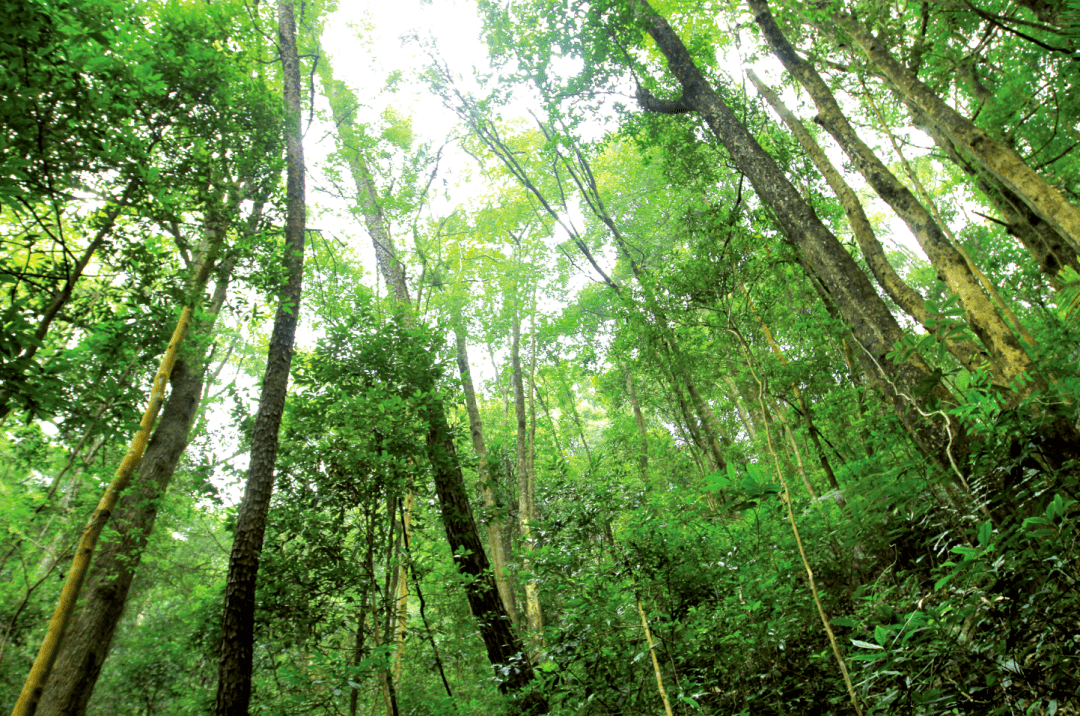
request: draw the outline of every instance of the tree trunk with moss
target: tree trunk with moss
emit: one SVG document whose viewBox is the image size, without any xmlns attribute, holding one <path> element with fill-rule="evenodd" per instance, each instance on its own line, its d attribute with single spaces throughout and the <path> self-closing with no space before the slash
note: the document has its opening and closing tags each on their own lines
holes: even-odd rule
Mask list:
<svg viewBox="0 0 1080 716">
<path fill-rule="evenodd" d="M 784 235 L 800 250 L 810 268 L 825 287 L 860 345 L 859 358 L 868 374 L 874 375 L 905 426 L 923 453 L 945 468 L 965 469 L 969 440 L 959 424 L 920 412 L 917 389 L 932 377 L 929 367 L 915 356 L 898 365 L 887 356 L 904 333 L 851 256 L 798 193 L 771 158 L 722 99 L 694 63 L 682 41 L 663 17 L 659 16 L 645 0 L 637 0 L 646 29 L 668 61 L 669 68 L 682 87 L 682 97 L 672 101 L 656 99 L 641 89 L 638 102 L 648 111 L 677 114 L 690 111 L 699 114 L 727 150 L 737 167 L 747 176 L 763 204 L 773 212 Z M 952 396 L 938 382 L 933 389 L 938 399 L 951 404 Z"/>
<path fill-rule="evenodd" d="M 504 545 L 505 523 L 496 500 L 486 446 L 467 353 L 465 331 L 459 315 L 454 325 L 457 353 L 457 361 L 461 378 L 473 445 L 478 458 L 478 476 L 486 512 L 485 521 L 488 533 L 496 584 L 511 621 L 517 623 L 515 595 L 513 585 L 507 572 L 508 557 Z"/>
<path fill-rule="evenodd" d="M 876 193 L 893 208 L 919 242 L 939 276 L 959 300 L 968 323 L 990 352 L 1006 384 L 1022 374 L 1035 374 L 1032 361 L 1006 322 L 1002 319 L 963 256 L 949 240 L 942 228 L 918 199 L 885 165 L 857 134 L 844 115 L 830 89 L 811 64 L 799 56 L 778 27 L 765 0 L 747 0 L 755 20 L 774 53 L 811 96 L 818 110 L 816 120 L 832 135 Z M 969 355 L 957 356 L 966 366 L 978 360 L 977 352 L 967 351 Z"/>
<path fill-rule="evenodd" d="M 996 140 L 946 103 L 941 97 L 894 58 L 884 43 L 853 16 L 838 12 L 832 15 L 835 26 L 844 30 L 863 51 L 869 60 L 894 88 L 921 110 L 953 143 L 1011 191 L 1076 249 L 1080 250 L 1080 211 L 1051 186 L 1014 151 Z"/>
<path fill-rule="evenodd" d="M 513 623 L 498 590 L 469 505 L 463 475 L 446 418 L 444 406 L 433 381 L 417 387 L 431 397 L 422 414 L 428 426 L 427 452 L 439 501 L 445 530 L 457 569 L 466 577 L 466 594 L 492 665 L 501 671 L 500 690 L 521 690 L 533 680 L 533 670 L 525 657 L 521 641 L 513 631 Z M 380 270 L 408 326 L 415 326 L 415 319 L 409 296 L 404 266 L 397 255 L 370 169 L 357 145 L 350 118 L 349 95 L 343 84 L 334 80 L 324 66 L 323 75 L 324 87 L 332 109 L 344 155 L 354 182 L 361 211 L 373 242 Z"/>
<path fill-rule="evenodd" d="M 43 716 L 80 716 L 85 713 L 126 604 L 128 594 L 155 523 L 160 503 L 166 493 L 186 445 L 201 400 L 205 379 L 205 348 L 198 344 L 208 336 L 224 301 L 233 261 L 229 261 L 222 267 L 214 294 L 201 322 L 171 374 L 171 392 L 163 408 L 161 417 L 141 461 L 132 486 L 121 499 L 114 518 L 116 534 L 104 543 L 92 566 L 79 610 L 73 618 L 37 712 Z"/>
</svg>

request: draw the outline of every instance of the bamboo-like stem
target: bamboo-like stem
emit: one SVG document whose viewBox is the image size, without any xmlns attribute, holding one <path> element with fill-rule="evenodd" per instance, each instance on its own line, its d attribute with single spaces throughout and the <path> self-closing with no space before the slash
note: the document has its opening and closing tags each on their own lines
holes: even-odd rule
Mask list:
<svg viewBox="0 0 1080 716">
<path fill-rule="evenodd" d="M 72 615 L 101 533 L 116 506 L 121 494 L 128 484 L 144 453 L 157 417 L 164 401 L 165 391 L 181 345 L 191 323 L 193 312 L 191 305 L 184 307 L 153 381 L 149 400 L 136 433 L 110 484 L 101 498 L 82 535 L 45 637 L 11 716 L 33 716 L 57 656 L 65 632 Z M 210 261 L 206 261 L 196 283 L 197 287 L 206 282 Z"/>
<path fill-rule="evenodd" d="M 862 716 L 862 710 L 855 692 L 846 663 L 839 649 L 838 643 L 820 598 L 813 572 L 808 560 L 795 518 L 789 485 L 783 474 L 779 457 L 774 447 L 768 421 L 764 425 L 768 449 L 774 460 L 778 477 L 784 490 L 783 497 L 786 507 L 789 521 L 802 563 L 806 572 L 813 599 L 844 681 L 852 704 L 857 715 Z M 764 385 L 750 362 L 749 354 L 742 336 L 736 331 L 728 329 L 738 341 L 747 359 L 751 374 L 758 386 L 758 401 L 763 412 L 765 411 L 764 394 Z"/>
<path fill-rule="evenodd" d="M 646 639 L 658 686 L 658 690 L 663 702 L 665 708 L 666 716 L 673 716 L 673 711 L 663 682 L 663 678 L 658 659 L 655 652 L 654 643 L 640 596 L 636 596 L 637 605 Z"/>
</svg>

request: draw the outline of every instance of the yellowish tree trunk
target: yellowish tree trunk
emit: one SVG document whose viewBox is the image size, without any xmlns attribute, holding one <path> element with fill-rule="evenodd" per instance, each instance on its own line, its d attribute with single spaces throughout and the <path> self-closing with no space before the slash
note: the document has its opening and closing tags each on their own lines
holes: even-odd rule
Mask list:
<svg viewBox="0 0 1080 716">
<path fill-rule="evenodd" d="M 996 140 L 954 109 L 892 56 L 883 42 L 872 34 L 868 28 L 852 16 L 835 12 L 833 18 L 838 26 L 845 30 L 892 86 L 919 108 L 960 148 L 969 154 L 981 165 L 1019 197 L 1035 212 L 1071 243 L 1074 249 L 1080 249 L 1080 211 L 1024 162 L 1017 153 Z"/>
<path fill-rule="evenodd" d="M 187 305 L 183 310 L 153 381 L 149 400 L 136 433 L 110 484 L 101 498 L 82 535 L 43 642 L 11 716 L 32 716 L 35 712 L 56 659 L 66 630 L 73 613 L 93 555 L 102 531 L 116 506 L 122 493 L 128 485 L 144 453 L 159 412 L 162 406 L 167 385 L 183 341 L 192 321 L 193 309 Z M 199 295 L 204 287 L 213 261 L 209 258 L 200 268 L 195 282 Z"/>
<path fill-rule="evenodd" d="M 774 53 L 811 96 L 817 108 L 819 122 L 835 139 L 874 190 L 906 224 L 949 289 L 959 300 L 968 323 L 990 352 L 1008 382 L 1032 369 L 1031 361 L 1010 328 L 1002 319 L 965 260 L 930 213 L 857 134 L 844 115 L 831 90 L 812 65 L 797 54 L 777 25 L 765 0 L 748 0 L 756 21 Z"/>
<path fill-rule="evenodd" d="M 505 547 L 505 521 L 499 509 L 492 486 L 493 482 L 481 421 L 469 364 L 464 326 L 459 315 L 454 325 L 459 372 L 461 377 L 473 446 L 478 458 L 478 476 L 486 514 L 483 519 L 488 533 L 495 579 L 500 596 L 512 621 L 517 624 L 517 609 L 513 585 L 507 572 L 508 556 Z"/>
<path fill-rule="evenodd" d="M 536 549 L 532 531 L 536 519 L 534 495 L 534 481 L 531 474 L 525 393 L 520 352 L 520 312 L 515 309 L 513 320 L 511 354 L 517 437 L 516 449 L 518 486 L 518 512 L 520 533 L 523 541 L 522 560 L 526 572 L 531 566 L 530 554 Z M 528 625 L 530 659 L 535 663 L 542 645 L 543 621 L 535 579 L 530 578 L 525 584 L 526 618 Z"/>
<path fill-rule="evenodd" d="M 778 113 L 841 202 L 853 234 L 874 277 L 893 301 L 930 333 L 939 332 L 939 318 L 926 308 L 924 298 L 901 278 L 890 263 L 854 191 L 847 183 L 806 128 L 784 104 L 776 93 L 756 76 L 751 69 L 746 73 L 758 91 Z M 989 362 L 998 376 L 999 382 L 1004 382 L 999 369 L 978 346 L 970 342 L 946 337 L 944 341 L 948 350 L 967 369 L 974 370 Z"/>
</svg>

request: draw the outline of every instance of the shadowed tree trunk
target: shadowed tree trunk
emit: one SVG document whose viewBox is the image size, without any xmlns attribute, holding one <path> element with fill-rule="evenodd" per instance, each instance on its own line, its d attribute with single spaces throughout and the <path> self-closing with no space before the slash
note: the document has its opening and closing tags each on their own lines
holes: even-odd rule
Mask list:
<svg viewBox="0 0 1080 716">
<path fill-rule="evenodd" d="M 963 256 L 949 240 L 942 228 L 918 199 L 885 165 L 857 134 L 847 120 L 828 86 L 810 63 L 799 56 L 778 27 L 765 0 L 747 0 L 756 22 L 776 56 L 809 93 L 818 110 L 817 121 L 832 135 L 876 193 L 893 208 L 919 242 L 939 276 L 959 299 L 969 325 L 987 347 L 1003 374 L 1005 384 L 1026 372 L 1034 373 L 1032 362 L 1017 338 L 997 311 Z M 978 356 L 958 357 L 963 364 L 968 365 Z"/>
<path fill-rule="evenodd" d="M 645 0 L 638 0 L 638 7 L 647 31 L 668 61 L 669 69 L 682 86 L 682 97 L 673 101 L 657 100 L 641 88 L 638 100 L 645 110 L 667 113 L 697 112 L 728 151 L 737 167 L 747 176 L 764 205 L 773 212 L 783 233 L 800 251 L 829 294 L 860 345 L 859 359 L 867 373 L 874 376 L 922 452 L 946 469 L 965 469 L 969 439 L 958 424 L 920 413 L 915 390 L 932 375 L 927 365 L 915 357 L 897 366 L 887 355 L 904 333 L 850 255 L 818 217 L 698 69 L 681 40 L 663 17 L 659 16 Z M 933 390 L 939 399 L 951 403 L 951 395 L 938 383 Z"/>
<path fill-rule="evenodd" d="M 478 473 L 485 506 L 489 513 L 486 518 L 496 583 L 511 620 L 516 623 L 516 604 L 513 586 L 506 572 L 507 556 L 504 547 L 505 522 L 499 511 L 492 486 L 493 482 L 482 430 L 482 426 L 468 359 L 465 332 L 459 316 L 454 326 L 457 349 L 457 360 L 462 382 L 473 445 L 478 457 Z"/>
<path fill-rule="evenodd" d="M 125 607 L 128 594 L 156 519 L 159 503 L 167 490 L 186 445 L 200 402 L 205 379 L 205 348 L 191 342 L 172 371 L 170 395 L 164 406 L 160 420 L 141 461 L 132 487 L 122 498 L 118 506 L 114 523 L 118 534 L 103 545 L 92 566 L 85 591 L 86 595 L 66 634 L 63 646 L 36 713 L 45 716 L 81 716 L 85 712 Z M 204 338 L 210 333 L 225 298 L 233 261 L 224 264 L 214 293 L 203 320 L 193 333 L 196 338 Z"/>
<path fill-rule="evenodd" d="M 920 323 L 929 333 L 940 332 L 940 318 L 926 308 L 924 298 L 898 275 L 890 263 L 853 189 L 849 186 L 805 127 L 783 103 L 775 92 L 759 79 L 751 70 L 746 73 L 759 92 L 777 112 L 792 132 L 840 201 L 847 217 L 854 236 L 873 275 L 889 297 L 906 313 Z M 975 370 L 991 359 L 978 347 L 970 342 L 946 337 L 944 341 L 950 353 L 969 370 Z"/>
<path fill-rule="evenodd" d="M 301 103 L 299 61 L 296 47 L 294 14 L 291 0 L 280 0 L 278 5 L 279 45 L 283 69 L 287 166 L 285 259 L 288 279 L 279 301 L 269 345 L 259 407 L 252 435 L 249 466 L 244 495 L 238 514 L 226 585 L 216 710 L 217 716 L 246 716 L 250 702 L 257 572 L 274 480 L 274 468 L 279 442 L 279 430 L 283 414 L 302 290 L 306 215 L 304 165 L 301 128 Z"/>
<path fill-rule="evenodd" d="M 472 613 L 476 619 L 491 664 L 500 670 L 500 690 L 520 690 L 532 681 L 533 673 L 497 587 L 471 511 L 460 466 L 443 405 L 432 376 L 427 375 L 419 389 L 430 397 L 422 412 L 428 426 L 427 453 L 431 465 L 445 530 L 457 569 L 467 577 L 466 592 Z M 374 245 L 380 270 L 408 326 L 416 326 L 409 297 L 404 266 L 397 256 L 387 223 L 379 202 L 373 176 L 362 154 L 353 143 L 347 92 L 342 84 L 333 80 L 328 70 L 324 69 L 324 83 L 343 148 L 356 188 L 358 201 Z M 546 704 L 538 697 L 531 700 L 530 708 L 546 711 Z"/>
</svg>

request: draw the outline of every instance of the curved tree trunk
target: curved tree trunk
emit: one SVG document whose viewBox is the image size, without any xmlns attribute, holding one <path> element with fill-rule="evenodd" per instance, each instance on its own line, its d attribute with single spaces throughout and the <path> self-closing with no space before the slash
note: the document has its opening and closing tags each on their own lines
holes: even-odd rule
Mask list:
<svg viewBox="0 0 1080 716">
<path fill-rule="evenodd" d="M 201 400 L 205 377 L 205 357 L 188 350 L 174 368 L 171 377 L 171 391 L 156 429 L 141 460 L 133 486 L 121 499 L 115 517 L 116 536 L 105 543 L 94 561 L 85 590 L 86 595 L 65 636 L 64 644 L 38 708 L 38 714 L 45 716 L 81 716 L 85 712 L 124 609 L 129 591 L 156 519 L 160 502 L 167 490 L 186 445 Z M 211 331 L 225 298 L 232 265 L 231 259 L 224 265 L 211 302 L 196 333 L 205 336 Z"/>
</svg>

